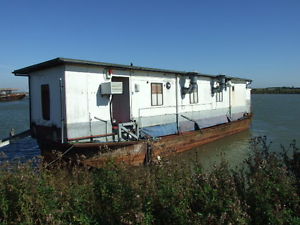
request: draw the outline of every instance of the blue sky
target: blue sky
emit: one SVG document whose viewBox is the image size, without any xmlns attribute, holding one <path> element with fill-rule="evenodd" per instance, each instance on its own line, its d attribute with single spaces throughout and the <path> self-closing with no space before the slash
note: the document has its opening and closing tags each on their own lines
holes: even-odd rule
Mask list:
<svg viewBox="0 0 300 225">
<path fill-rule="evenodd" d="M 300 0 L 294 0 L 271 1 L 257 0 L 247 1 L 243 0 L 171 1 L 145 1 L 141 0 L 137 1 L 89 1 L 63 1 L 0 0 L 0 87 L 17 87 L 24 90 L 28 89 L 26 78 L 14 77 L 10 71 L 57 57 L 64 57 L 127 64 L 133 63 L 135 65 L 179 70 L 194 71 L 212 74 L 225 74 L 253 79 L 253 87 L 278 86 L 300 86 Z"/>
</svg>

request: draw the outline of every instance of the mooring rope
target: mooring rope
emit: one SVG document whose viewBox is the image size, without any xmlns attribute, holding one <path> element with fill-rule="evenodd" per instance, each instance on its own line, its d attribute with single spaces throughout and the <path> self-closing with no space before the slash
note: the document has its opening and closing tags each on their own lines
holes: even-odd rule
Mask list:
<svg viewBox="0 0 300 225">
<path fill-rule="evenodd" d="M 60 159 L 74 147 L 74 145 L 72 145 L 72 146 L 68 148 L 64 153 L 63 151 L 63 154 L 54 160 L 52 161 L 48 164 L 47 164 L 45 168 L 49 167 L 51 165 Z"/>
</svg>

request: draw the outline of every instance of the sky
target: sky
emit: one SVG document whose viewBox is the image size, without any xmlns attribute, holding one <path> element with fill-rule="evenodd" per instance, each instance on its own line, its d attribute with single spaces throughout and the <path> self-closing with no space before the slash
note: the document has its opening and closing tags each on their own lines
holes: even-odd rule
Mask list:
<svg viewBox="0 0 300 225">
<path fill-rule="evenodd" d="M 123 64 L 176 70 L 193 71 L 214 75 L 223 74 L 253 79 L 253 87 L 288 86 L 300 87 L 300 0 L 253 0 L 249 1 L 243 0 L 186 0 L 182 1 L 178 0 L 123 0 L 117 1 L 85 0 L 80 1 L 50 0 L 0 0 L 0 88 L 10 87 L 28 90 L 27 77 L 15 77 L 11 72 L 17 69 L 58 57 L 63 57 Z"/>
</svg>

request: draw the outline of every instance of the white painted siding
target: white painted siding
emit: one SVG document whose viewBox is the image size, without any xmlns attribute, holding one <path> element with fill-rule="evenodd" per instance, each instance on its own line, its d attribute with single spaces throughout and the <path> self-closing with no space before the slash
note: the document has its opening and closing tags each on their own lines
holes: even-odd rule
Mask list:
<svg viewBox="0 0 300 225">
<path fill-rule="evenodd" d="M 151 126 L 160 124 L 176 122 L 176 75 L 169 75 L 158 73 L 135 72 L 132 77 L 132 114 L 133 118 L 140 122 L 140 126 Z M 190 78 L 179 76 L 177 85 L 178 91 L 178 113 L 186 116 L 189 115 L 189 118 L 194 119 L 205 118 L 215 116 L 215 117 L 229 113 L 229 88 L 223 91 L 223 102 L 216 102 L 216 94 L 212 95 L 211 92 L 211 79 L 204 77 L 197 77 L 198 93 L 198 103 L 190 104 L 190 94 L 181 95 L 182 86 L 188 87 L 190 83 Z M 151 106 L 151 83 L 163 83 L 163 106 Z M 166 89 L 166 83 L 170 82 L 172 88 Z M 135 85 L 139 86 L 140 91 L 136 92 L 135 89 Z M 148 122 L 143 122 L 148 117 L 154 117 L 153 119 L 149 119 Z M 180 121 L 185 120 L 181 117 L 178 117 Z"/>
<path fill-rule="evenodd" d="M 188 87 L 191 80 L 187 77 L 178 76 L 178 82 L 176 83 L 176 74 L 166 74 L 155 72 L 119 70 L 114 69 L 113 76 L 128 77 L 129 81 L 130 98 L 129 103 L 131 119 L 137 121 L 141 127 L 167 124 L 176 122 L 176 84 L 178 93 L 178 103 L 179 123 L 188 121 L 183 116 L 196 120 L 204 120 L 208 118 L 216 118 L 214 121 L 224 122 L 230 111 L 230 86 L 223 91 L 223 102 L 216 102 L 216 94 L 212 95 L 211 90 L 211 78 L 205 77 L 197 77 L 198 92 L 198 103 L 190 104 L 190 94 L 181 95 L 182 86 Z M 110 81 L 105 78 L 104 67 L 84 65 L 81 66 L 67 65 L 65 69 L 65 98 L 67 137 L 72 138 L 110 133 L 111 129 L 110 100 L 108 96 L 101 95 L 100 90 L 101 83 Z M 231 93 L 232 113 L 237 113 L 239 116 L 248 111 L 250 99 L 250 91 L 246 87 L 245 82 L 233 82 L 234 88 L 234 92 Z M 163 83 L 163 106 L 151 106 L 151 83 Z M 171 85 L 170 89 L 165 88 L 168 81 Z M 61 105 L 57 104 L 58 109 Z M 61 121 L 56 118 L 55 121 Z"/>
<path fill-rule="evenodd" d="M 30 85 L 31 91 L 30 89 L 31 97 L 31 122 L 32 122 L 38 125 L 47 126 L 55 126 L 59 128 L 61 127 L 61 109 L 60 82 L 60 78 L 64 78 L 64 66 L 58 66 L 60 67 L 55 67 L 47 69 L 34 72 L 30 74 Z M 50 92 L 50 120 L 44 120 L 42 115 L 41 92 L 41 85 L 48 84 Z"/>
<path fill-rule="evenodd" d="M 175 84 L 175 75 L 164 75 L 157 73 L 135 72 L 132 76 L 131 81 L 132 83 L 131 87 L 132 99 L 132 114 L 133 118 L 152 116 L 155 116 L 175 113 L 176 111 L 175 107 L 176 103 L 175 92 L 176 87 Z M 151 83 L 159 83 L 163 84 L 163 106 L 151 106 Z M 171 82 L 171 88 L 169 89 L 166 88 L 166 83 Z M 135 92 L 135 85 L 138 85 L 140 90 L 139 92 Z"/>
<path fill-rule="evenodd" d="M 110 121 L 110 115 L 109 100 L 108 96 L 102 96 L 100 93 L 100 84 L 106 81 L 103 74 L 103 68 L 87 66 L 66 66 L 65 81 L 66 104 L 67 126 L 68 139 L 76 137 L 103 134 L 104 130 L 109 129 L 107 123 L 100 120 Z M 100 129 L 96 129 L 98 125 Z"/>
<path fill-rule="evenodd" d="M 245 106 L 246 104 L 246 84 L 244 83 L 233 83 L 234 87 L 234 91 L 232 93 L 232 106 Z"/>
</svg>

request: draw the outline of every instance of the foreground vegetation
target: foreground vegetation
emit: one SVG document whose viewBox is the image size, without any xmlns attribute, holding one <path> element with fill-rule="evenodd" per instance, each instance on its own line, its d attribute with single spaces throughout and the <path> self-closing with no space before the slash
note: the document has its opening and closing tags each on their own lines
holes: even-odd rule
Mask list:
<svg viewBox="0 0 300 225">
<path fill-rule="evenodd" d="M 289 149 L 292 154 L 288 156 L 288 151 L 283 150 L 281 155 L 270 152 L 269 146 L 265 138 L 257 138 L 252 140 L 252 148 L 253 152 L 239 169 L 231 170 L 228 163 L 224 162 L 207 172 L 203 171 L 200 165 L 196 162 L 184 167 L 167 162 L 163 162 L 143 168 L 129 168 L 125 166 L 109 163 L 103 169 L 93 169 L 76 166 L 69 167 L 62 163 L 50 169 L 45 167 L 37 168 L 35 162 L 15 165 L 9 164 L 2 164 L 0 172 L 0 224 L 300 224 L 300 158 L 298 150 L 294 142 Z"/>
<path fill-rule="evenodd" d="M 272 87 L 268 88 L 256 88 L 252 89 L 251 93 L 254 94 L 300 94 L 300 88 L 292 87 Z"/>
</svg>

